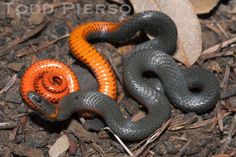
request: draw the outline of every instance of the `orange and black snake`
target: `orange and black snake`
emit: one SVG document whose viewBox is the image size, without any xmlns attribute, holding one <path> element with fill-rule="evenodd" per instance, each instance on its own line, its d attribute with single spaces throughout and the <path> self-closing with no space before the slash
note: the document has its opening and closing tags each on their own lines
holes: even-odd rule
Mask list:
<svg viewBox="0 0 236 157">
<path fill-rule="evenodd" d="M 54 120 L 65 120 L 73 113 L 79 111 L 88 111 L 93 112 L 101 116 L 105 121 L 112 131 L 122 138 L 128 140 L 140 140 L 148 136 L 161 126 L 164 122 L 170 118 L 171 114 L 171 107 L 170 103 L 182 110 L 188 112 L 204 113 L 211 109 L 217 102 L 219 98 L 219 85 L 216 77 L 210 72 L 201 68 L 182 68 L 178 66 L 169 54 L 174 53 L 176 47 L 177 35 L 177 29 L 173 21 L 164 13 L 153 11 L 147 11 L 135 15 L 124 21 L 119 23 L 107 22 L 95 22 L 89 23 L 79 26 L 71 33 L 70 40 L 70 46 L 73 53 L 77 58 L 85 62 L 93 71 L 98 79 L 100 93 L 95 91 L 76 91 L 66 95 L 59 102 L 56 107 L 49 101 L 44 98 L 38 93 L 33 90 L 27 92 L 27 97 L 36 108 L 39 113 Z M 130 56 L 124 61 L 124 81 L 126 88 L 130 94 L 144 106 L 147 110 L 147 115 L 141 120 L 134 122 L 125 118 L 115 103 L 114 99 L 116 94 L 115 78 L 111 68 L 105 61 L 101 63 L 99 58 L 100 54 L 95 53 L 96 51 L 86 40 L 99 39 L 107 41 L 122 43 L 130 40 L 137 32 L 142 30 L 150 34 L 155 36 L 155 39 L 139 44 L 132 52 Z M 159 79 L 163 87 L 164 91 L 162 91 L 144 77 L 143 74 L 148 71 L 152 71 Z M 112 74 L 108 75 L 109 71 Z"/>
</svg>

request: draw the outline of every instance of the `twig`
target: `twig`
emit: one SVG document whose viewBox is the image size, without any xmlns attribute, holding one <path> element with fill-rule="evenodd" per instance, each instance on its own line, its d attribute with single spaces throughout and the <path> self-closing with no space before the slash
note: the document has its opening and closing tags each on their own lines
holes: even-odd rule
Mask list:
<svg viewBox="0 0 236 157">
<path fill-rule="evenodd" d="M 222 114 L 221 105 L 219 102 L 216 106 L 216 113 L 218 124 L 221 132 L 222 130 L 223 132 L 223 118 Z"/>
<path fill-rule="evenodd" d="M 18 126 L 14 128 L 12 135 L 10 138 L 10 139 L 12 143 L 15 139 L 17 135 L 17 133 L 19 129 L 20 125 L 16 125 Z"/>
<path fill-rule="evenodd" d="M 226 68 L 223 80 L 220 86 L 222 89 L 223 87 L 223 91 L 226 91 L 229 77 L 230 73 L 230 66 L 228 65 L 227 64 Z"/>
<path fill-rule="evenodd" d="M 228 35 L 219 23 L 216 23 L 216 25 L 223 35 L 228 39 L 230 37 Z"/>
<path fill-rule="evenodd" d="M 225 142 L 222 148 L 221 153 L 221 154 L 225 153 L 226 150 L 231 141 L 233 136 L 234 136 L 236 127 L 236 114 L 235 114 L 232 121 L 231 127 L 229 131 L 228 135 L 225 140 Z"/>
<path fill-rule="evenodd" d="M 105 155 L 104 151 L 95 143 L 92 143 L 92 147 L 99 153 L 101 157 L 104 157 Z"/>
<path fill-rule="evenodd" d="M 228 52 L 230 51 L 220 52 L 220 53 L 216 51 L 217 52 L 215 52 L 208 54 L 202 55 L 199 60 L 200 60 L 199 64 L 201 65 L 204 61 L 210 59 L 223 56 L 231 56 L 235 53 L 232 51 Z"/>
<path fill-rule="evenodd" d="M 213 118 L 199 122 L 196 123 L 190 126 L 184 127 L 187 129 L 194 129 L 205 126 L 212 123 L 217 122 L 217 117 L 215 117 Z M 223 114 L 222 117 L 223 118 L 224 118 L 229 115 L 231 114 L 231 112 L 227 112 Z"/>
<path fill-rule="evenodd" d="M 226 41 L 211 47 L 207 49 L 202 52 L 203 55 L 212 53 L 218 50 L 219 50 L 219 47 L 221 49 L 235 42 L 236 42 L 236 37 L 235 37 L 233 38 L 232 38 Z"/>
<path fill-rule="evenodd" d="M 207 27 L 209 29 L 218 34 L 220 34 L 221 33 L 219 29 L 214 26 L 216 25 L 214 23 L 212 23 L 209 21 L 203 20 L 205 21 L 201 20 L 200 19 L 200 23 Z M 215 25 L 211 25 L 213 24 L 214 24 Z"/>
<path fill-rule="evenodd" d="M 14 83 L 17 77 L 17 74 L 14 74 L 10 80 L 5 87 L 0 90 L 0 94 L 2 94 L 9 90 L 9 89 Z"/>
<path fill-rule="evenodd" d="M 20 37 L 14 40 L 10 46 L 11 47 L 8 47 L 4 49 L 3 48 L 0 52 L 0 57 L 6 54 L 10 51 L 16 48 L 18 44 L 20 44 L 26 41 L 30 38 L 34 36 L 46 28 L 46 27 L 50 22 L 51 21 L 47 21 L 44 23 L 32 30 L 27 33 L 22 37 Z"/>
<path fill-rule="evenodd" d="M 149 144 L 156 140 L 169 125 L 171 121 L 171 119 L 169 119 L 166 123 L 162 125 L 162 127 L 157 130 L 154 134 L 155 135 L 150 136 L 147 140 L 145 144 L 137 150 L 134 156 L 137 157 L 144 151 Z"/>
<path fill-rule="evenodd" d="M 12 129 L 17 127 L 17 124 L 15 122 L 11 121 L 9 122 L 0 123 L 0 130 Z"/>
<path fill-rule="evenodd" d="M 34 48 L 34 50 L 26 51 L 22 53 L 21 51 L 15 56 L 19 57 L 22 57 L 26 55 L 28 55 L 34 52 L 38 52 L 54 44 L 60 40 L 65 39 L 63 38 L 68 38 L 69 36 L 69 34 L 65 34 L 67 35 L 64 35 L 52 41 L 48 42 L 45 43 L 41 45 L 37 48 Z"/>
<path fill-rule="evenodd" d="M 106 127 L 102 130 L 107 130 L 112 133 L 117 140 L 125 150 L 130 156 L 133 156 L 133 154 L 124 143 L 109 127 Z"/>
</svg>

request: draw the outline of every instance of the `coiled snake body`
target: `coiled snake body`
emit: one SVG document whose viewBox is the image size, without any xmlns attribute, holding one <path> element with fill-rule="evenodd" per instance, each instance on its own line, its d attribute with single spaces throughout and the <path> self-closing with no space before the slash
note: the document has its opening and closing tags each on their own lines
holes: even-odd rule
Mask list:
<svg viewBox="0 0 236 157">
<path fill-rule="evenodd" d="M 132 96 L 147 108 L 147 116 L 137 122 L 133 122 L 129 119 L 126 119 L 110 97 L 98 92 L 88 91 L 84 91 L 74 92 L 64 97 L 59 103 L 59 111 L 54 120 L 66 120 L 73 112 L 80 111 L 92 111 L 103 117 L 108 126 L 120 137 L 127 140 L 140 140 L 148 136 L 161 126 L 161 124 L 171 117 L 170 102 L 177 107 L 184 111 L 190 112 L 202 113 L 207 111 L 215 105 L 219 98 L 219 86 L 216 77 L 211 73 L 206 70 L 199 68 L 184 69 L 179 67 L 172 58 L 168 55 L 174 52 L 176 46 L 177 34 L 177 30 L 173 21 L 166 15 L 160 12 L 148 11 L 135 15 L 127 21 L 116 24 L 110 23 L 105 24 L 106 28 L 111 27 L 110 31 L 96 31 L 89 34 L 87 39 L 94 38 L 122 43 L 131 39 L 137 31 L 143 30 L 152 35 L 158 36 L 154 39 L 143 43 L 137 46 L 128 58 L 124 61 L 124 82 L 127 89 Z M 49 102 L 34 92 L 28 92 L 28 96 L 31 101 L 38 106 L 37 111 L 46 116 L 53 114 L 56 108 Z M 164 89 L 164 92 L 156 88 L 156 86 L 142 76 L 145 71 L 152 71 L 157 75 Z M 101 25 L 94 23 L 94 26 L 101 27 Z M 77 40 L 74 36 L 69 39 Z M 73 49 L 74 43 L 70 43 Z M 78 48 L 80 43 L 76 42 Z M 73 35 L 77 34 L 72 32 Z"/>
</svg>

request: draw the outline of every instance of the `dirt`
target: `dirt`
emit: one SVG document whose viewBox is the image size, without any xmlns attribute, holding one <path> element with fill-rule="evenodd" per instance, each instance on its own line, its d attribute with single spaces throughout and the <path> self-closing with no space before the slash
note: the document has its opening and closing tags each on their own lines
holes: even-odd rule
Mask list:
<svg viewBox="0 0 236 157">
<path fill-rule="evenodd" d="M 68 120 L 64 122 L 54 122 L 48 121 L 38 115 L 27 107 L 22 100 L 19 90 L 21 77 L 27 67 L 32 63 L 41 59 L 50 58 L 59 60 L 70 66 L 77 76 L 82 89 L 93 90 L 97 89 L 96 79 L 88 68 L 71 55 L 68 44 L 68 38 L 62 39 L 43 48 L 41 47 L 71 32 L 71 27 L 90 21 L 95 21 L 99 20 L 108 21 L 118 21 L 133 14 L 132 10 L 128 15 L 126 11 L 120 11 L 116 14 L 111 14 L 108 10 L 97 12 L 94 4 L 102 4 L 107 7 L 112 4 L 115 8 L 119 8 L 121 4 L 103 0 L 80 0 L 75 3 L 80 5 L 79 9 L 70 9 L 63 15 L 63 7 L 50 0 L 21 0 L 12 4 L 12 8 L 16 8 L 20 3 L 29 6 L 33 4 L 45 4 L 46 2 L 55 6 L 55 13 L 34 15 L 27 13 L 23 15 L 17 16 L 15 9 L 11 9 L 6 15 L 6 7 L 1 1 L 0 4 L 0 26 L 0 96 L 0 124 L 5 123 L 10 123 L 3 128 L 0 127 L 0 156 L 6 157 L 33 156 L 41 157 L 43 156 L 47 157 L 51 146 L 64 134 L 68 135 L 69 145 L 68 150 L 60 155 L 68 157 L 90 156 L 94 157 L 99 156 L 129 156 L 125 150 L 109 131 L 99 130 L 104 127 L 104 123 L 99 119 L 81 124 L 77 113 Z M 221 92 L 226 95 L 225 99 L 218 102 L 217 107 L 208 113 L 201 115 L 197 115 L 193 113 L 184 113 L 173 107 L 172 108 L 172 120 L 169 125 L 156 140 L 145 147 L 140 156 L 154 157 L 164 156 L 168 157 L 181 156 L 206 157 L 220 154 L 224 154 L 230 156 L 236 156 L 236 142 L 235 132 L 236 118 L 234 114 L 236 110 L 236 65 L 235 50 L 236 44 L 234 43 L 220 50 L 215 54 L 224 53 L 230 55 L 219 55 L 215 57 L 209 57 L 202 62 L 200 58 L 196 64 L 214 72 L 218 78 L 222 86 Z M 202 28 L 203 50 L 236 36 L 236 14 L 232 10 L 236 7 L 236 3 L 224 1 L 208 14 L 200 17 Z M 129 97 L 122 86 L 122 61 L 133 46 L 127 45 L 122 48 L 118 48 L 118 46 L 105 43 L 96 43 L 95 47 L 106 56 L 116 70 L 117 76 L 119 76 L 119 97 L 122 101 L 121 109 L 126 116 L 134 116 L 140 112 L 140 105 L 134 100 Z M 126 141 L 125 143 L 129 149 L 136 153 L 140 150 L 140 147 L 135 147 L 139 142 L 131 143 Z M 87 3 L 92 5 L 90 12 L 85 14 Z M 217 22 L 224 31 L 222 32 L 216 25 Z M 37 30 L 43 23 L 46 26 Z M 25 41 L 19 42 L 19 40 L 26 37 Z M 230 72 L 227 74 L 227 66 Z M 227 95 L 230 89 L 231 95 Z M 122 50 L 123 53 L 118 53 Z"/>
</svg>

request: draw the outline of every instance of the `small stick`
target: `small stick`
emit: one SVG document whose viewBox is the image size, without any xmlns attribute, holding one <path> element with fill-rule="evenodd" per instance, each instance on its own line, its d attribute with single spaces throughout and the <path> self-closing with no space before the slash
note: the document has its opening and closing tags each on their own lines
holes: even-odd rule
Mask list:
<svg viewBox="0 0 236 157">
<path fill-rule="evenodd" d="M 236 42 L 236 37 L 234 37 L 221 43 L 213 46 L 207 49 L 202 52 L 203 55 L 208 54 L 210 54 L 218 50 L 219 50 L 219 47 L 221 49 L 235 42 Z"/>
<path fill-rule="evenodd" d="M 216 23 L 216 25 L 225 37 L 228 39 L 230 37 L 228 35 L 219 23 Z"/>
<path fill-rule="evenodd" d="M 205 60 L 214 58 L 224 56 L 232 56 L 234 52 L 230 51 L 231 52 L 227 51 L 224 51 L 226 52 L 220 52 L 222 53 L 216 52 L 215 52 L 208 54 L 202 55 L 200 58 L 200 60 L 199 64 L 202 64 Z"/>
<path fill-rule="evenodd" d="M 206 21 L 206 23 L 204 19 L 204 21 L 202 20 L 200 20 L 200 23 L 207 27 L 209 29 L 218 34 L 220 34 L 221 33 L 219 29 L 214 26 L 216 25 L 210 25 L 214 23 L 210 23 L 210 21 Z"/>
<path fill-rule="evenodd" d="M 117 140 L 125 150 L 130 156 L 133 156 L 133 154 L 124 143 L 109 127 L 106 127 L 102 130 L 107 130 L 112 133 Z"/>
<path fill-rule="evenodd" d="M 2 94 L 9 90 L 12 85 L 13 85 L 16 80 L 17 76 L 17 74 L 14 74 L 10 80 L 5 87 L 0 90 L 0 94 Z"/>
<path fill-rule="evenodd" d="M 233 136 L 235 135 L 236 123 L 236 114 L 235 114 L 232 121 L 231 127 L 229 131 L 228 135 L 225 140 L 225 142 L 222 148 L 221 153 L 221 154 L 225 153 L 226 150 L 231 141 Z"/>
<path fill-rule="evenodd" d="M 145 144 L 137 150 L 134 156 L 136 157 L 140 156 L 141 153 L 145 150 L 147 146 L 158 138 L 169 125 L 171 121 L 171 120 L 170 118 L 167 122 L 162 125 L 162 127 L 157 130 L 154 134 L 155 135 L 150 136 L 147 140 Z"/>
<path fill-rule="evenodd" d="M 222 130 L 223 132 L 223 120 L 221 119 L 223 119 L 221 107 L 220 103 L 219 102 L 216 106 L 216 113 L 218 124 L 221 132 Z"/>
<path fill-rule="evenodd" d="M 226 68 L 223 80 L 220 86 L 222 89 L 223 87 L 223 91 L 226 91 L 229 77 L 230 73 L 230 66 L 228 65 L 227 64 Z"/>
<path fill-rule="evenodd" d="M 17 127 L 17 124 L 15 122 L 11 121 L 9 122 L 0 123 L 0 130 L 12 129 Z"/>
<path fill-rule="evenodd" d="M 92 143 L 92 147 L 99 153 L 101 157 L 104 157 L 105 155 L 104 151 L 101 149 L 102 148 L 95 143 Z"/>
<path fill-rule="evenodd" d="M 52 41 L 42 44 L 42 47 L 41 44 L 38 48 L 34 48 L 33 50 L 22 52 L 24 53 L 20 53 L 15 56 L 19 57 L 22 57 L 26 55 L 28 55 L 34 52 L 38 52 L 54 44 L 60 40 L 65 39 L 63 38 L 68 38 L 69 36 L 69 34 L 65 34 L 67 35 L 64 35 Z"/>
</svg>

